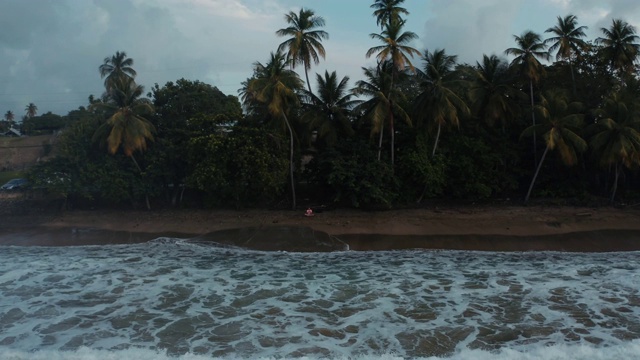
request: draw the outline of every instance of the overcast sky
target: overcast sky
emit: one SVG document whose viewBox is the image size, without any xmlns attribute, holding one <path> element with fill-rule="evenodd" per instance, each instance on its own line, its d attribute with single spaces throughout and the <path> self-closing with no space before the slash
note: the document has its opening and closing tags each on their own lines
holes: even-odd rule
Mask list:
<svg viewBox="0 0 640 360">
<path fill-rule="evenodd" d="M 364 58 L 367 49 L 378 44 L 368 37 L 371 32 L 380 32 L 369 7 L 373 0 L 0 0 L 0 115 L 11 109 L 18 119 L 25 113 L 25 106 L 31 102 L 37 104 L 40 113 L 51 111 L 61 115 L 86 104 L 89 94 L 99 96 L 103 90 L 103 82 L 97 70 L 104 58 L 124 50 L 134 61 L 134 68 L 138 73 L 137 82 L 149 89 L 156 83 L 161 85 L 182 78 L 202 81 L 218 87 L 223 93 L 236 95 L 241 82 L 252 74 L 252 62 L 264 62 L 284 39 L 276 36 L 275 31 L 286 26 L 283 15 L 291 10 L 298 11 L 300 7 L 310 8 L 325 19 L 330 39 L 323 41 L 328 55 L 311 73 L 337 70 L 339 76 L 351 76 L 350 86 L 361 77 L 361 67 L 373 65 L 375 60 Z M 589 41 L 601 36 L 600 28 L 609 26 L 613 18 L 620 18 L 640 28 L 640 0 L 406 0 L 405 6 L 411 13 L 407 18 L 407 29 L 416 33 L 420 38 L 412 45 L 419 50 L 445 48 L 447 53 L 458 55 L 458 61 L 473 64 L 485 54 L 503 54 L 505 49 L 515 46 L 512 36 L 531 29 L 546 37 L 545 30 L 555 25 L 557 16 L 577 15 L 580 25 L 587 25 Z"/>
</svg>

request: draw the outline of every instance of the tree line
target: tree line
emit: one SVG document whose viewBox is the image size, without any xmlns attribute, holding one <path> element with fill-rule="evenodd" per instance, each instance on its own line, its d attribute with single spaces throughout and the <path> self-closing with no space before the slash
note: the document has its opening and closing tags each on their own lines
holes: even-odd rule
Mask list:
<svg viewBox="0 0 640 360">
<path fill-rule="evenodd" d="M 74 202 L 93 201 L 151 207 L 152 203 L 191 206 L 265 206 L 338 205 L 375 209 L 412 205 L 429 199 L 474 201 L 504 199 L 527 202 L 531 199 L 585 204 L 632 201 L 638 197 L 640 153 L 640 91 L 637 62 L 640 49 L 635 28 L 621 19 L 613 19 L 609 28 L 601 28 L 602 36 L 589 42 L 575 15 L 559 16 L 555 25 L 546 30 L 547 38 L 529 30 L 514 36 L 515 46 L 504 51 L 511 61 L 497 55 L 484 55 L 476 64 L 462 64 L 444 49 L 417 50 L 410 45 L 418 35 L 404 30 L 409 12 L 401 6 L 404 0 L 376 0 L 371 6 L 379 31 L 369 35 L 377 43 L 363 55 L 376 59 L 376 66 L 362 68 L 363 77 L 350 89 L 348 76 L 341 77 L 334 71 L 316 75 L 315 90 L 309 80 L 309 70 L 327 55 L 322 42 L 329 39 L 324 19 L 309 8 L 285 14 L 286 27 L 274 32 L 285 39 L 266 61 L 254 63 L 252 76 L 243 82 L 238 97 L 222 94 L 218 89 L 201 82 L 182 79 L 155 86 L 145 96 L 143 87 L 135 82 L 134 62 L 123 51 L 105 59 L 99 70 L 106 90 L 100 98 L 90 97 L 88 107 L 72 111 L 55 159 L 34 167 L 30 177 L 35 185 L 61 193 Z M 303 67 L 304 80 L 293 70 Z"/>
<path fill-rule="evenodd" d="M 21 124 L 19 126 L 16 120 L 15 115 L 12 110 L 8 110 L 0 121 L 0 131 L 5 132 L 11 129 L 16 129 L 29 131 L 34 128 L 34 122 L 37 122 L 36 117 L 38 110 L 37 106 L 33 103 L 29 103 L 25 108 L 25 115 L 23 115 Z M 58 116 L 49 112 L 46 114 L 49 118 L 51 115 Z M 45 120 L 44 123 L 48 123 Z"/>
</svg>

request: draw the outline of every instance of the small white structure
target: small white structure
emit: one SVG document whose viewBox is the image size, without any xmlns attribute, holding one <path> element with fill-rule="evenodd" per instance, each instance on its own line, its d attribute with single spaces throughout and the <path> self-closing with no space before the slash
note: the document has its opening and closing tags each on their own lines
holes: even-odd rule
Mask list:
<svg viewBox="0 0 640 360">
<path fill-rule="evenodd" d="M 2 133 L 2 135 L 7 136 L 16 136 L 21 137 L 22 135 L 20 131 L 19 130 L 12 127 L 10 129 L 4 133 Z"/>
</svg>

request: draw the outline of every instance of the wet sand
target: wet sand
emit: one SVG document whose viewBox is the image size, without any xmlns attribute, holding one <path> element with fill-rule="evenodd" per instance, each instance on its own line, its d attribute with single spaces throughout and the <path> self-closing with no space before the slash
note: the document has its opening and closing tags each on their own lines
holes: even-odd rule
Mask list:
<svg viewBox="0 0 640 360">
<path fill-rule="evenodd" d="M 366 212 L 346 209 L 321 212 L 306 218 L 303 211 L 236 210 L 182 210 L 126 211 L 103 210 L 58 212 L 53 214 L 33 213 L 26 211 L 3 214 L 0 224 L 0 244 L 64 246 L 69 245 L 142 242 L 162 236 L 190 238 L 222 230 L 254 227 L 260 229 L 305 227 L 334 236 L 349 244 L 351 250 L 386 250 L 416 248 L 500 251 L 623 251 L 640 250 L 640 209 L 554 207 L 497 207 L 479 206 Z"/>
</svg>

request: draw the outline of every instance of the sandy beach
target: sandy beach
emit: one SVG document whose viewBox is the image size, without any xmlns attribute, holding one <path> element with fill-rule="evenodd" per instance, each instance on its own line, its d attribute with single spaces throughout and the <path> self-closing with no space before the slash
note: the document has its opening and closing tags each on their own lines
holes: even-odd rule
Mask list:
<svg viewBox="0 0 640 360">
<path fill-rule="evenodd" d="M 148 234 L 143 238 L 173 234 L 196 236 L 228 229 L 278 227 L 307 227 L 342 239 L 359 250 L 380 250 L 410 248 L 497 250 L 549 250 L 598 251 L 640 250 L 640 209 L 634 208 L 619 209 L 610 207 L 590 208 L 550 206 L 485 206 L 439 207 L 369 212 L 347 209 L 316 212 L 313 217 L 304 217 L 304 211 L 266 210 L 184 210 L 166 209 L 150 211 L 140 210 L 90 210 L 52 211 L 14 202 L 8 206 L 7 199 L 1 199 L 4 203 L 0 224 L 0 243 L 18 233 L 42 234 L 60 232 L 66 229 L 86 229 L 135 234 Z"/>
<path fill-rule="evenodd" d="M 79 227 L 138 232 L 202 234 L 224 229 L 281 225 L 288 226 L 305 226 L 337 236 L 348 234 L 412 235 L 505 235 L 526 236 L 549 235 L 602 230 L 640 230 L 640 211 L 608 208 L 540 207 L 466 207 L 462 208 L 447 208 L 396 210 L 370 212 L 342 209 L 317 213 L 312 217 L 304 217 L 304 211 L 232 210 L 183 210 L 127 211 L 104 210 L 96 211 L 71 211 L 59 214 L 41 222 L 40 227 Z"/>
</svg>

